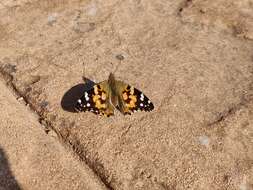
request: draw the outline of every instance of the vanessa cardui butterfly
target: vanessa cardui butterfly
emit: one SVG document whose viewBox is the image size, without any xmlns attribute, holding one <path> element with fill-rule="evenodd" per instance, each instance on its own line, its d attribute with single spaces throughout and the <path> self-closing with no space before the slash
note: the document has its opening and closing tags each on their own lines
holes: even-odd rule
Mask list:
<svg viewBox="0 0 253 190">
<path fill-rule="evenodd" d="M 142 111 L 150 111 L 154 109 L 154 105 L 142 92 L 131 86 L 121 81 L 115 80 L 114 75 L 111 73 L 108 80 L 99 83 L 94 85 L 90 90 L 84 92 L 84 94 L 81 98 L 77 100 L 77 103 L 75 107 L 77 111 L 88 111 L 92 112 L 96 114 L 108 116 L 114 115 L 114 110 L 115 108 L 119 109 L 121 113 L 126 114 L 130 114 L 139 110 Z"/>
</svg>

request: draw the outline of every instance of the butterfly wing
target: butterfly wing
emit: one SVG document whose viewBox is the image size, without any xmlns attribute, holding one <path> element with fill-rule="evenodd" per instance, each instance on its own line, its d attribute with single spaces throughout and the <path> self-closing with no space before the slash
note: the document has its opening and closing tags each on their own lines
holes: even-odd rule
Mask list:
<svg viewBox="0 0 253 190">
<path fill-rule="evenodd" d="M 110 89 L 108 85 L 107 81 L 105 81 L 94 85 L 90 90 L 84 92 L 84 95 L 78 99 L 75 107 L 77 111 L 89 111 L 95 114 L 104 115 L 110 117 L 108 116 L 114 115 L 114 108 L 111 104 L 109 99 L 111 94 Z"/>
<path fill-rule="evenodd" d="M 141 91 L 121 81 L 116 81 L 116 88 L 118 89 L 117 94 L 118 94 L 119 110 L 124 114 L 130 114 L 137 111 L 151 111 L 154 109 L 154 105 L 153 104 L 149 99 L 148 97 L 144 95 Z"/>
</svg>

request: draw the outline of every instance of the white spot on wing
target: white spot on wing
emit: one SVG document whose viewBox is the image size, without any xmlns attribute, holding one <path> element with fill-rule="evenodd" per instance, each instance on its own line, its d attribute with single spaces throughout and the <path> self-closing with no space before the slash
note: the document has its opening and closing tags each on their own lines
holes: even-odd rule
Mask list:
<svg viewBox="0 0 253 190">
<path fill-rule="evenodd" d="M 87 107 L 90 107 L 90 103 L 87 103 Z"/>
<path fill-rule="evenodd" d="M 140 106 L 143 107 L 143 103 L 140 103 Z"/>
<path fill-rule="evenodd" d="M 149 99 L 148 101 L 149 105 L 151 102 Z"/>
<path fill-rule="evenodd" d="M 141 93 L 140 98 L 141 101 L 144 101 L 144 97 L 143 93 Z"/>
<path fill-rule="evenodd" d="M 80 105 L 82 101 L 81 100 L 81 99 L 78 99 L 77 101 Z"/>
<path fill-rule="evenodd" d="M 89 97 L 87 96 L 85 98 L 87 102 L 89 99 Z"/>
</svg>

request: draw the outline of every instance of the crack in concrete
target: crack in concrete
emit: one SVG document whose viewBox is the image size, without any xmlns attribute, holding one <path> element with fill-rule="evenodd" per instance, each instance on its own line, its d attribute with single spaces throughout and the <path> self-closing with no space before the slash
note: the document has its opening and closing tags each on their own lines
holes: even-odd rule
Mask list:
<svg viewBox="0 0 253 190">
<path fill-rule="evenodd" d="M 248 104 L 253 101 L 253 97 L 242 97 L 242 101 L 237 104 L 228 108 L 228 109 L 222 112 L 220 112 L 214 121 L 208 123 L 207 126 L 209 127 L 214 125 L 218 125 L 218 124 L 223 122 L 229 117 L 233 116 L 236 112 L 240 110 L 244 107 L 247 107 L 247 103 Z M 249 85 L 252 86 L 253 86 L 253 82 Z"/>
<path fill-rule="evenodd" d="M 234 114 L 236 111 L 236 107 L 237 109 L 239 105 L 237 105 L 237 106 L 229 108 L 228 110 L 223 112 L 219 113 L 215 120 L 207 124 L 208 128 L 209 127 L 213 125 L 216 125 L 221 122 L 222 122 L 228 117 L 232 114 Z"/>
</svg>

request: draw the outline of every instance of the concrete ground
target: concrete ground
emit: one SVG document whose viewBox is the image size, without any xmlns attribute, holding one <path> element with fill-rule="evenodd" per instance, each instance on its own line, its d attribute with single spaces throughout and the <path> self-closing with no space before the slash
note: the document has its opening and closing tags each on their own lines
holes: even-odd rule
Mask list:
<svg viewBox="0 0 253 190">
<path fill-rule="evenodd" d="M 116 0 L 101 1 L 97 0 L 59 0 L 55 1 L 17 0 L 7 0 L 0 3 L 0 69 L 3 80 L 27 101 L 42 123 L 56 132 L 60 141 L 67 147 L 72 148 L 81 161 L 89 166 L 100 180 L 110 189 L 122 189 L 126 190 L 139 189 L 233 189 L 246 190 L 253 189 L 253 44 L 253 0 L 214 1 L 208 0 L 151 1 L 147 0 L 130 1 Z M 91 113 L 75 113 L 72 106 L 85 89 L 82 79 L 82 75 L 94 82 L 106 80 L 111 71 L 116 77 L 142 90 L 154 102 L 155 110 L 149 113 L 136 113 L 130 116 L 124 116 L 117 112 L 115 116 L 109 118 L 99 117 Z"/>
<path fill-rule="evenodd" d="M 38 122 L 38 118 L 32 113 L 30 109 L 16 99 L 11 92 L 6 86 L 4 82 L 0 79 L 0 89 L 1 87 L 0 102 L 1 107 L 0 114 L 1 114 L 0 121 L 1 122 L 0 129 L 1 133 L 0 137 L 0 190 L 35 189 L 41 190 L 50 189 L 63 189 L 67 190 L 72 189 L 79 190 L 88 190 L 99 189 L 103 190 L 107 189 L 88 166 L 79 161 L 71 152 L 66 149 L 58 142 L 57 137 L 52 131 L 47 135 L 40 124 Z"/>
</svg>

